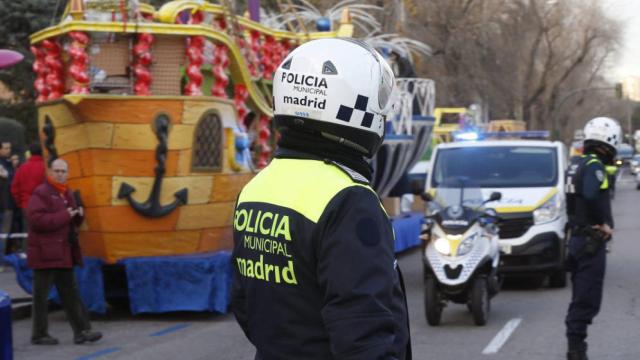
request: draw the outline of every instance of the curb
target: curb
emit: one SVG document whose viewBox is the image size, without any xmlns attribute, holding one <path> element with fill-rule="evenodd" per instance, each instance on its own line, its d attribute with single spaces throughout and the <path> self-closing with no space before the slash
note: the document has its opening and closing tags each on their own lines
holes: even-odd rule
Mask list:
<svg viewBox="0 0 640 360">
<path fill-rule="evenodd" d="M 26 319 L 31 317 L 32 305 L 32 301 L 27 301 L 29 302 L 12 303 L 11 308 L 12 321 Z"/>
</svg>

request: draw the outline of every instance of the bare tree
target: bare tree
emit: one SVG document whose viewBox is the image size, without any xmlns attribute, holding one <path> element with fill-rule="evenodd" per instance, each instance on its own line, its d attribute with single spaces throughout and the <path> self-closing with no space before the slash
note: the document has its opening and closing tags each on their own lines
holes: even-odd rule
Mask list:
<svg viewBox="0 0 640 360">
<path fill-rule="evenodd" d="M 559 107 L 576 106 L 573 102 L 565 101 L 565 96 L 576 89 L 604 86 L 602 78 L 605 63 L 615 52 L 620 34 L 619 24 L 604 13 L 598 0 L 570 0 L 558 1 L 536 0 L 432 0 L 418 5 L 420 16 L 413 16 L 406 26 L 416 38 L 430 44 L 434 50 L 434 56 L 421 64 L 420 70 L 438 82 L 438 105 L 464 105 L 479 101 L 491 107 L 492 118 L 506 117 L 526 120 L 531 129 L 549 129 L 558 134 L 566 134 L 568 124 L 574 121 L 570 111 L 558 117 Z M 581 100 L 585 95 L 571 100 Z"/>
</svg>

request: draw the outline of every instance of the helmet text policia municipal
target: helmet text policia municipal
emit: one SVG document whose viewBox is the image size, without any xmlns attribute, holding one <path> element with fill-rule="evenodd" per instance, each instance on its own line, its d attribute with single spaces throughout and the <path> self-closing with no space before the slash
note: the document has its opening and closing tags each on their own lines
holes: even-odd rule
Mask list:
<svg viewBox="0 0 640 360">
<path fill-rule="evenodd" d="M 386 115 L 390 107 L 389 100 L 395 82 L 392 70 L 380 54 L 368 45 L 360 41 L 348 38 L 321 39 L 308 42 L 300 46 L 290 53 L 276 71 L 273 82 L 274 121 L 278 128 L 297 128 L 316 133 L 324 137 L 355 149 L 370 157 L 375 154 L 383 140 Z"/>
<path fill-rule="evenodd" d="M 584 131 L 585 139 L 584 137 L 585 147 L 589 143 L 598 144 L 600 143 L 606 145 L 613 154 L 617 153 L 617 148 L 620 143 L 622 136 L 621 128 L 617 121 L 611 118 L 605 117 L 592 118 L 585 126 Z"/>
</svg>

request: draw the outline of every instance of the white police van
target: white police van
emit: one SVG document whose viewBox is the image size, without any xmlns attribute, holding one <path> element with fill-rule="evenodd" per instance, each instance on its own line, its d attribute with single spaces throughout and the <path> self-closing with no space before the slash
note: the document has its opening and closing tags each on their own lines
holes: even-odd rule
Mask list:
<svg viewBox="0 0 640 360">
<path fill-rule="evenodd" d="M 501 200 L 486 205 L 495 210 L 500 218 L 499 229 L 501 254 L 499 271 L 504 275 L 549 276 L 549 284 L 553 287 L 564 287 L 566 283 L 566 274 L 564 268 L 567 220 L 564 187 L 564 171 L 567 165 L 568 157 L 566 147 L 559 141 L 519 140 L 492 140 L 457 142 L 441 144 L 435 149 L 427 177 L 426 190 L 433 195 L 446 179 L 454 177 L 465 177 L 482 189 L 483 197 L 488 198 L 492 192 L 500 192 L 502 196 Z"/>
</svg>

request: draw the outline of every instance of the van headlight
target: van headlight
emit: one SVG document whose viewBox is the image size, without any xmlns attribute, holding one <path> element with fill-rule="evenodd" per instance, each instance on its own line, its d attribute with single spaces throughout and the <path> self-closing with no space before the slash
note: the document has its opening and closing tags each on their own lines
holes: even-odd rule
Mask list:
<svg viewBox="0 0 640 360">
<path fill-rule="evenodd" d="M 435 238 L 434 247 L 437 251 L 443 255 L 450 255 L 451 251 L 451 248 L 449 242 L 450 241 L 445 238 L 441 237 Z"/>
<path fill-rule="evenodd" d="M 456 256 L 463 256 L 469 253 L 473 248 L 478 237 L 478 233 L 477 232 L 467 237 L 458 245 L 457 252 Z"/>
<path fill-rule="evenodd" d="M 558 195 L 556 194 L 539 207 L 533 212 L 534 222 L 536 225 L 545 223 L 550 222 L 556 220 L 560 216 L 561 208 L 561 204 Z"/>
</svg>

